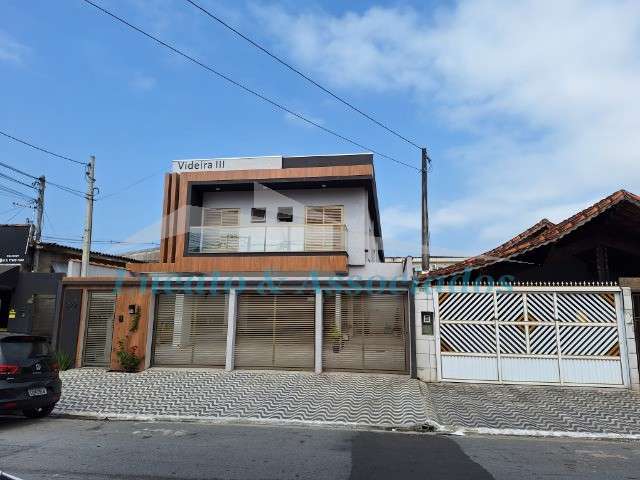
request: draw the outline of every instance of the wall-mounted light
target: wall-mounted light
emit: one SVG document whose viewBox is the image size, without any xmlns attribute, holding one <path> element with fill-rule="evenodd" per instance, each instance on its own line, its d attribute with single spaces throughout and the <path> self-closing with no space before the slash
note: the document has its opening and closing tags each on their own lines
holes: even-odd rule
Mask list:
<svg viewBox="0 0 640 480">
<path fill-rule="evenodd" d="M 328 186 L 325 184 L 321 184 L 322 189 L 323 188 L 326 188 Z"/>
<path fill-rule="evenodd" d="M 137 306 L 134 304 L 130 304 L 128 307 L 128 313 L 131 315 L 135 314 L 137 310 Z"/>
</svg>

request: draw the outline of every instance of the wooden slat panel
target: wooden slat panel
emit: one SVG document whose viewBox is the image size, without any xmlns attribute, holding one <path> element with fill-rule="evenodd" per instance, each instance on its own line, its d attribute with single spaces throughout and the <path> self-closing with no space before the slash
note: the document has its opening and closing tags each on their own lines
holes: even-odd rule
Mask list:
<svg viewBox="0 0 640 480">
<path fill-rule="evenodd" d="M 312 369 L 314 365 L 315 327 L 315 296 L 311 294 L 261 294 L 241 294 L 238 299 L 238 313 L 236 329 L 235 367 L 256 368 Z"/>
<path fill-rule="evenodd" d="M 135 272 L 191 272 L 210 273 L 214 271 L 223 272 L 308 272 L 313 271 L 321 273 L 338 274 L 348 273 L 347 254 L 327 255 L 283 255 L 275 253 L 274 255 L 259 255 L 255 256 L 245 255 L 218 255 L 214 257 L 185 257 L 174 263 L 151 263 L 127 264 L 128 269 Z"/>
<path fill-rule="evenodd" d="M 153 365 L 182 365 L 225 366 L 225 360 L 227 329 L 227 295 L 212 295 L 160 294 L 157 301 L 153 347 Z"/>
<path fill-rule="evenodd" d="M 325 292 L 323 306 L 323 368 L 329 370 L 382 371 L 407 372 L 405 294 L 372 294 L 352 292 L 341 292 L 331 293 Z"/>
<path fill-rule="evenodd" d="M 116 295 L 111 291 L 91 291 L 89 295 L 86 329 L 84 345 L 83 361 L 83 365 L 106 367 L 109 363 L 112 331 L 115 308 Z"/>
</svg>

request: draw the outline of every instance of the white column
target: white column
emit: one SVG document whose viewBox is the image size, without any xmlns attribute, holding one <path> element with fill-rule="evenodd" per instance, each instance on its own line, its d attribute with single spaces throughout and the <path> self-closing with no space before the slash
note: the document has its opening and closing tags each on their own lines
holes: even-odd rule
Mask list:
<svg viewBox="0 0 640 480">
<path fill-rule="evenodd" d="M 318 374 L 322 372 L 322 334 L 323 330 L 322 317 L 322 290 L 318 289 L 315 294 L 315 373 Z"/>
<path fill-rule="evenodd" d="M 226 357 L 225 370 L 230 371 L 234 369 L 234 354 L 235 344 L 236 322 L 236 317 L 237 295 L 236 289 L 230 289 L 228 296 L 228 306 L 227 321 L 228 327 L 226 349 Z"/>
<path fill-rule="evenodd" d="M 625 342 L 626 346 L 627 358 L 629 374 L 629 382 L 631 390 L 640 391 L 640 375 L 638 365 L 638 354 L 636 346 L 634 326 L 632 298 L 630 288 L 626 287 L 622 289 L 623 326 L 622 331 L 623 338 L 620 338 L 620 343 Z M 621 356 L 625 349 L 621 349 Z"/>
</svg>

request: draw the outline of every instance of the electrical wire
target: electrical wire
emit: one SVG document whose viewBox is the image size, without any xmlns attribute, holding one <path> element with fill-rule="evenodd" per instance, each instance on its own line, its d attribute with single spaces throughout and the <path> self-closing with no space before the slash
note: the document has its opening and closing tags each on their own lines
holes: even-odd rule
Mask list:
<svg viewBox="0 0 640 480">
<path fill-rule="evenodd" d="M 24 193 L 7 186 L 3 184 L 0 184 L 0 191 L 2 191 L 8 194 L 10 194 L 21 199 L 35 201 L 35 199 L 31 197 Z"/>
<path fill-rule="evenodd" d="M 161 174 L 165 172 L 164 168 L 163 170 L 144 177 L 137 180 L 132 183 L 127 185 L 122 188 L 111 193 L 99 196 L 95 198 L 96 201 L 100 200 L 104 200 L 121 194 L 139 184 L 149 179 Z"/>
<path fill-rule="evenodd" d="M 230 25 L 207 9 L 192 0 L 185 0 L 190 4 L 212 19 L 231 31 L 279 63 L 284 66 L 340 102 L 369 120 L 417 149 L 421 149 L 422 147 L 398 132 L 384 124 L 354 105 L 350 102 L 342 98 L 332 91 L 322 85 L 289 63 L 267 49 L 257 42 Z"/>
<path fill-rule="evenodd" d="M 35 189 L 36 187 L 32 184 L 28 184 L 14 178 L 8 175 L 4 174 L 0 172 L 0 177 L 4 178 L 8 180 L 29 188 Z"/>
<path fill-rule="evenodd" d="M 83 198 L 86 198 L 86 194 L 81 191 L 47 180 L 46 181 L 46 185 L 50 185 L 59 189 Z M 23 171 L 14 167 L 3 162 L 0 162 L 0 166 L 4 167 L 10 170 L 20 174 L 31 179 L 38 180 L 38 177 Z M 4 175 L 0 173 L 0 176 L 6 176 Z"/>
<path fill-rule="evenodd" d="M 144 245 L 159 245 L 159 242 L 135 242 L 131 241 L 111 240 L 93 240 L 92 238 L 92 243 L 101 244 L 112 244 L 116 245 L 119 244 Z M 83 238 L 71 237 L 49 236 L 45 236 L 45 238 L 52 240 L 65 241 L 73 243 L 79 243 L 83 242 Z"/>
<path fill-rule="evenodd" d="M 24 140 L 18 138 L 7 133 L 3 131 L 0 131 L 0 134 L 8 138 L 25 145 L 37 150 L 58 158 L 62 159 L 78 164 L 83 165 L 87 165 L 87 163 L 79 161 L 63 155 L 58 154 L 33 144 Z"/>
<path fill-rule="evenodd" d="M 357 147 L 399 164 L 418 171 L 422 171 L 422 169 L 377 151 L 333 130 L 326 127 L 294 111 L 282 104 L 216 70 L 210 66 L 153 35 L 145 31 L 90 0 L 82 0 L 107 15 L 175 53 L 190 61 L 218 77 L 273 106 L 317 128 Z"/>
<path fill-rule="evenodd" d="M 18 212 L 17 212 L 6 221 L 8 223 L 10 222 L 16 217 L 20 214 L 21 214 L 24 209 L 25 208 L 20 208 Z"/>
</svg>

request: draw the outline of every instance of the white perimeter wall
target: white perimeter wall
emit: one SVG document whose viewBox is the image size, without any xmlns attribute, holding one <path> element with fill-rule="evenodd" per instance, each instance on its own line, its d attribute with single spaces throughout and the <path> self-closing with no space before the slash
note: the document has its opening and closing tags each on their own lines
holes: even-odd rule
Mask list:
<svg viewBox="0 0 640 480">
<path fill-rule="evenodd" d="M 349 265 L 364 265 L 366 261 L 378 262 L 377 251 L 375 255 L 371 255 L 366 252 L 371 246 L 369 235 L 371 220 L 368 210 L 367 191 L 363 188 L 331 188 L 307 190 L 291 190 L 277 191 L 259 188 L 255 191 L 223 192 L 209 192 L 203 194 L 203 208 L 240 208 L 240 225 L 278 225 L 277 216 L 278 207 L 293 207 L 294 220 L 292 224 L 304 225 L 305 221 L 305 206 L 316 206 L 344 205 L 345 223 L 347 227 L 347 249 Z M 251 224 L 251 207 L 267 209 L 266 223 Z M 280 225 L 292 225 L 285 223 L 280 223 Z M 199 215 L 195 210 L 192 214 Z"/>
<path fill-rule="evenodd" d="M 421 312 L 425 311 L 434 312 L 433 292 L 429 287 L 425 293 L 425 289 L 421 288 L 416 290 L 415 299 L 415 317 L 416 353 L 417 375 L 420 380 L 427 381 L 437 381 L 437 373 L 436 344 L 434 335 L 422 335 Z"/>
</svg>

